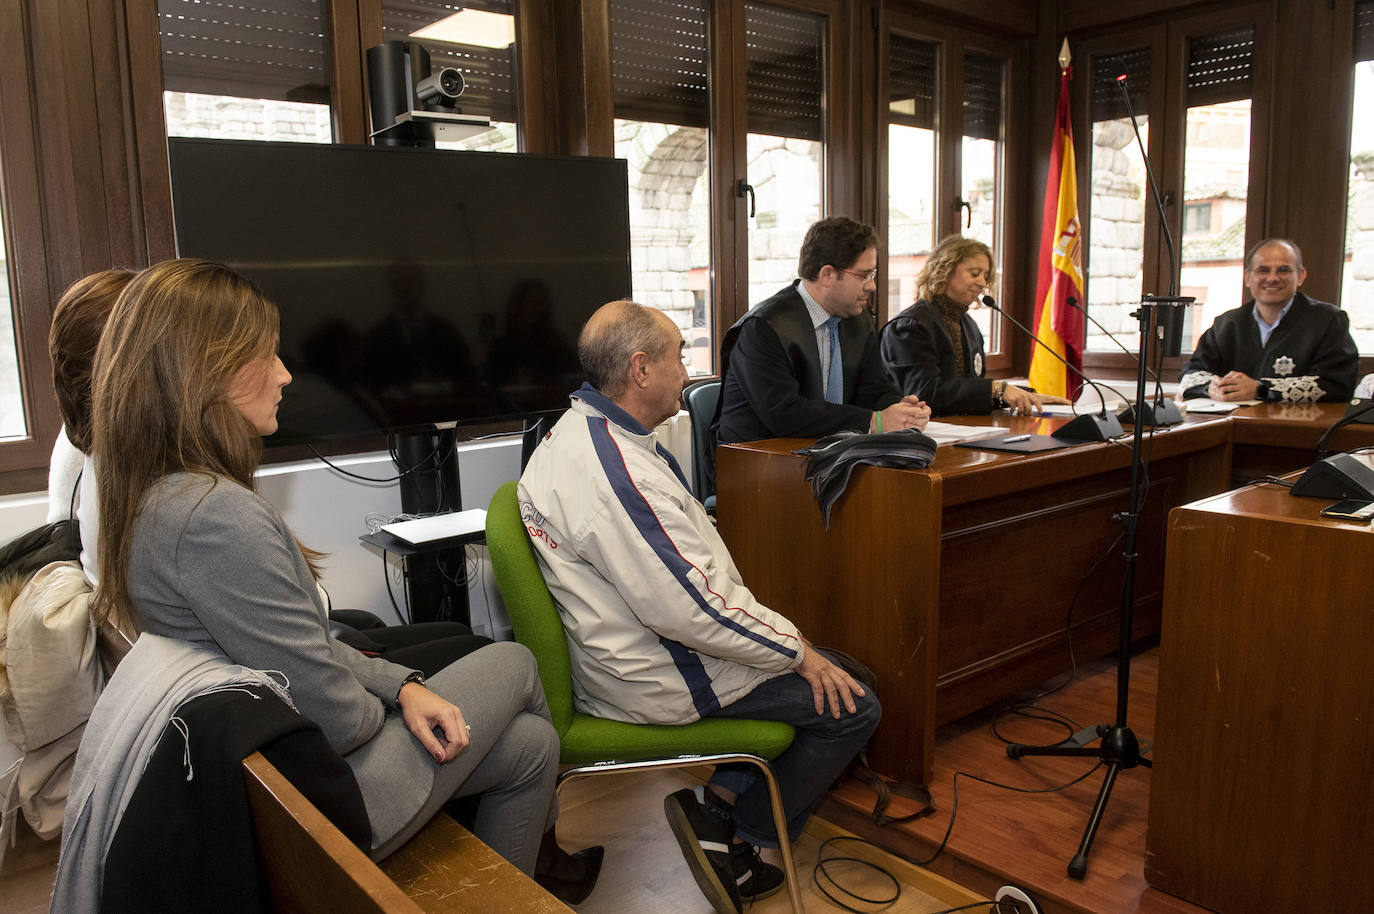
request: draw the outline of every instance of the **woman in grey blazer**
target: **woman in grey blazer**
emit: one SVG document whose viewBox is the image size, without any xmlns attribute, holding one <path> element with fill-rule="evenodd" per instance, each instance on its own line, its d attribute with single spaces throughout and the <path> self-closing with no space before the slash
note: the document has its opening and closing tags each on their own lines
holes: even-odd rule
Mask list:
<svg viewBox="0 0 1374 914">
<path fill-rule="evenodd" d="M 533 872 L 542 837 L 556 818 L 554 787 L 559 749 L 533 659 L 518 643 L 496 644 L 470 654 L 425 681 L 418 672 L 347 648 L 329 636 L 315 581 L 314 553 L 300 546 L 277 510 L 255 492 L 253 475 L 261 455 L 261 436 L 275 431 L 277 406 L 289 375 L 276 355 L 277 311 L 255 285 L 222 265 L 180 259 L 155 265 L 135 276 L 117 302 L 96 355 L 93 397 L 93 451 L 99 463 L 100 578 L 96 613 L 131 629 L 217 645 L 235 664 L 282 673 L 299 713 L 316 722 L 356 775 L 372 828 L 371 855 L 379 860 L 398 848 L 452 797 L 481 794 L 473 831 L 525 872 Z"/>
</svg>

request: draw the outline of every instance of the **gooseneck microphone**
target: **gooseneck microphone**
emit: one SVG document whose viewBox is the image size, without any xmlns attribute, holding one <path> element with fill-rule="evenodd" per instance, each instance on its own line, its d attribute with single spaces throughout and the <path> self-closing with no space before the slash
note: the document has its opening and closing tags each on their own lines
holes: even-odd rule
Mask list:
<svg viewBox="0 0 1374 914">
<path fill-rule="evenodd" d="M 1123 434 L 1122 426 L 1115 415 L 1107 411 L 1101 386 L 1042 341 L 1024 325 L 999 306 L 991 296 L 985 295 L 980 299 L 984 305 L 999 313 L 1093 388 L 1098 394 L 1101 404 L 1101 412 L 1077 415 L 1074 419 L 1054 432 L 1052 436 L 1069 440 L 1092 441 L 1104 441 Z M 1122 399 L 1127 399 L 1112 388 L 1108 387 Z"/>
<path fill-rule="evenodd" d="M 1321 437 L 1316 446 L 1316 460 L 1294 484 L 1290 490 L 1290 495 L 1336 499 L 1374 499 L 1374 472 L 1363 461 L 1349 453 L 1338 453 L 1327 457 L 1327 441 L 1334 432 L 1374 410 L 1374 400 L 1333 423 Z"/>
<path fill-rule="evenodd" d="M 1184 418 L 1175 403 L 1163 397 L 1160 386 L 1161 380 L 1157 372 L 1146 363 L 1145 369 L 1154 379 L 1156 386 L 1154 401 L 1145 405 L 1141 412 L 1147 426 L 1180 424 Z M 1072 296 L 1067 296 L 1065 300 L 1069 306 L 1078 311 L 1119 348 L 1134 360 L 1138 361 L 1139 357 L 1122 344 L 1114 335 L 1103 326 Z M 1122 422 L 1133 422 L 1135 410 L 1128 404 L 1126 408 L 1119 416 Z"/>
</svg>

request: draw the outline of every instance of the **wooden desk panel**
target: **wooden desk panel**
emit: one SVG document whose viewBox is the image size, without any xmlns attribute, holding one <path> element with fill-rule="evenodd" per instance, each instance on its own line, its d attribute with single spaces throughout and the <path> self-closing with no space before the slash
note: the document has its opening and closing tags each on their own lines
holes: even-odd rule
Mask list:
<svg viewBox="0 0 1374 914">
<path fill-rule="evenodd" d="M 1268 475 L 1279 476 L 1308 467 L 1315 458 L 1315 447 L 1322 434 L 1345 414 L 1346 403 L 1322 403 L 1318 404 L 1267 404 L 1239 409 L 1232 414 L 1233 449 L 1231 479 L 1233 486 L 1240 486 Z M 1355 423 L 1339 430 L 1328 440 L 1328 448 L 1332 453 L 1367 446 L 1374 446 L 1374 424 Z"/>
<path fill-rule="evenodd" d="M 930 469 L 915 472 L 859 466 L 825 530 L 794 450 L 808 441 L 781 439 L 722 447 L 718 452 L 718 510 L 720 529 L 746 582 L 762 601 L 791 617 L 815 643 L 839 647 L 864 659 L 877 672 L 886 715 L 874 745 L 874 765 L 886 773 L 924 782 L 931 776 L 934 727 L 1034 684 L 1069 666 L 1064 637 L 1066 610 L 1079 581 L 1122 531 L 1111 515 L 1126 508 L 1131 450 L 1106 442 L 1027 456 L 942 446 Z M 1151 489 L 1144 514 L 1137 579 L 1137 634 L 1157 631 L 1166 509 L 1223 489 L 1231 444 L 1226 419 L 1198 420 L 1154 435 Z M 1114 552 L 1084 586 L 1074 613 L 1074 643 L 1080 661 L 1114 650 L 1121 563 Z M 1064 420 L 1002 419 L 1017 431 L 1043 430 Z"/>
<path fill-rule="evenodd" d="M 1319 518 L 1327 500 L 1294 498 L 1277 486 L 1253 486 L 1174 510 L 1170 525 L 1145 877 L 1155 887 L 1221 912 L 1274 911 L 1337 911 L 1347 907 L 1374 852 L 1374 785 L 1367 770 L 1374 751 L 1374 677 L 1370 674 L 1369 650 L 1374 641 L 1374 528 Z"/>
</svg>

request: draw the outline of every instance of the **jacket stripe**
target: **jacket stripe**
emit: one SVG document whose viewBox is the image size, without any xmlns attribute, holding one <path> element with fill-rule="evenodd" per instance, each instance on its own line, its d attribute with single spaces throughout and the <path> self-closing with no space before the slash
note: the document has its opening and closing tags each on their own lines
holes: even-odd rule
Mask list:
<svg viewBox="0 0 1374 914">
<path fill-rule="evenodd" d="M 590 437 L 602 467 L 620 503 L 643 538 L 684 590 L 691 597 L 707 616 L 720 625 L 759 644 L 769 648 L 790 659 L 795 659 L 797 652 L 762 635 L 721 614 L 690 581 L 688 573 L 701 571 L 683 557 L 662 526 L 653 510 L 630 476 L 622 455 L 610 432 L 607 418 L 588 416 L 587 420 Z"/>
<path fill-rule="evenodd" d="M 706 717 L 720 710 L 721 706 L 713 688 L 710 678 L 697 654 L 679 642 L 660 636 L 659 643 L 669 654 L 688 688 L 694 705 L 700 717 Z"/>
</svg>

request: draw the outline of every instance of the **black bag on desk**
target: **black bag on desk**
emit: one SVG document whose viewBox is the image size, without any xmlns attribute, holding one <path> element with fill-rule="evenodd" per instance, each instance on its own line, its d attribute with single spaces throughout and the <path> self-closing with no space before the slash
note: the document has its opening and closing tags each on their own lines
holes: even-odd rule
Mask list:
<svg viewBox="0 0 1374 914">
<path fill-rule="evenodd" d="M 936 808 L 927 786 L 913 784 L 900 780 L 886 781 L 869 766 L 867 759 L 867 746 L 861 748 L 846 770 L 845 775 L 852 776 L 872 788 L 877 796 L 872 814 L 873 821 L 878 825 L 899 824 L 934 814 Z M 816 647 L 824 656 L 862 685 L 864 689 L 876 696 L 878 692 L 877 676 L 868 666 L 846 652 L 831 648 Z M 899 817 L 887 816 L 886 811 L 893 794 L 917 802 L 921 807 L 916 813 Z"/>
</svg>

